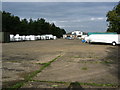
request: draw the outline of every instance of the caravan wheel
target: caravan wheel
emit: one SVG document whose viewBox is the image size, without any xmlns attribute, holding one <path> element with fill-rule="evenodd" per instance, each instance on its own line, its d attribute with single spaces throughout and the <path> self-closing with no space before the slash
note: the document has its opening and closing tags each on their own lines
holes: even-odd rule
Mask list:
<svg viewBox="0 0 120 90">
<path fill-rule="evenodd" d="M 112 45 L 115 46 L 116 44 L 116 42 L 112 42 Z"/>
</svg>

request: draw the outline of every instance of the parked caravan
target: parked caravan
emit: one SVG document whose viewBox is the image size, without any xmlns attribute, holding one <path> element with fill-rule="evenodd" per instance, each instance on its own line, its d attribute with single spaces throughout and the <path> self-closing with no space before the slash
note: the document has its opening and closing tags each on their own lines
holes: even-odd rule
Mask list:
<svg viewBox="0 0 120 90">
<path fill-rule="evenodd" d="M 41 40 L 45 40 L 45 35 L 41 35 Z"/>
<path fill-rule="evenodd" d="M 10 34 L 10 41 L 15 41 L 14 35 Z"/>
<path fill-rule="evenodd" d="M 29 41 L 30 40 L 31 40 L 30 36 L 26 36 L 25 40 Z"/>
<path fill-rule="evenodd" d="M 21 41 L 22 39 L 21 35 L 20 37 L 19 34 L 16 34 L 14 37 L 15 41 Z"/>
<path fill-rule="evenodd" d="M 22 37 L 21 35 L 21 40 L 24 41 L 26 40 L 26 36 L 24 34 Z"/>
<path fill-rule="evenodd" d="M 36 35 L 38 36 L 35 36 L 35 40 L 41 40 L 41 36 L 40 35 Z"/>
<path fill-rule="evenodd" d="M 86 42 L 93 43 L 109 43 L 113 45 L 120 44 L 120 34 L 93 34 L 91 35 L 86 38 Z"/>
<path fill-rule="evenodd" d="M 35 36 L 33 35 L 29 35 L 30 40 L 35 40 Z"/>
<path fill-rule="evenodd" d="M 51 40 L 52 39 L 53 41 L 54 37 L 52 34 L 47 34 L 49 35 L 45 35 L 46 40 Z"/>
</svg>

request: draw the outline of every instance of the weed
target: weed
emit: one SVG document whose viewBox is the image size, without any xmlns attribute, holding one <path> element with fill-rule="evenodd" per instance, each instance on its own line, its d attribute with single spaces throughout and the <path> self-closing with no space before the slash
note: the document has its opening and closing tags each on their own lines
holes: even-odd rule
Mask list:
<svg viewBox="0 0 120 90">
<path fill-rule="evenodd" d="M 114 62 L 110 61 L 102 61 L 102 63 L 106 64 L 110 64 Z"/>
<path fill-rule="evenodd" d="M 43 65 L 48 64 L 46 63 L 38 63 L 36 64 Z"/>
<path fill-rule="evenodd" d="M 58 87 L 58 85 L 52 85 L 52 87 Z"/>
<path fill-rule="evenodd" d="M 87 70 L 89 68 L 85 67 L 80 68 L 83 70 Z"/>
</svg>

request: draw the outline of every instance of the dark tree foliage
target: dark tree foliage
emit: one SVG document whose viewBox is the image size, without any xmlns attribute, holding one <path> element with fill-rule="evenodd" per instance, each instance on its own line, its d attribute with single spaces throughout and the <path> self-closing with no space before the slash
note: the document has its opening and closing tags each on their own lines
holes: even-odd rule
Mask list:
<svg viewBox="0 0 120 90">
<path fill-rule="evenodd" d="M 113 8 L 113 10 L 108 12 L 106 16 L 107 16 L 107 21 L 109 22 L 109 26 L 108 27 L 107 32 L 118 32 L 116 33 L 120 34 L 120 3 L 119 1 L 118 5 Z"/>
<path fill-rule="evenodd" d="M 16 35 L 14 34 L 27 35 L 36 35 L 51 34 L 57 36 L 58 38 L 62 37 L 63 34 L 66 34 L 66 31 L 65 30 L 58 27 L 56 27 L 54 23 L 50 24 L 49 22 L 46 22 L 44 18 L 40 18 L 40 19 L 38 18 L 37 20 L 33 20 L 30 18 L 29 20 L 25 19 L 19 20 L 21 19 L 17 16 L 11 15 L 11 13 L 3 11 L 2 14 L 2 31 L 9 32 L 11 33 L 9 34 L 13 34 Z"/>
</svg>

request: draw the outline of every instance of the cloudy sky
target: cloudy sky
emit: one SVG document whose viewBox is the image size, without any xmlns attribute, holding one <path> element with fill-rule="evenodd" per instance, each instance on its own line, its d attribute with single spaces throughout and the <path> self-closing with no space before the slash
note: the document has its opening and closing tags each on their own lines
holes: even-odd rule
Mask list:
<svg viewBox="0 0 120 90">
<path fill-rule="evenodd" d="M 68 32 L 76 30 L 79 30 L 87 32 L 101 32 L 106 31 L 107 27 L 106 16 L 106 14 L 108 11 L 113 9 L 113 7 L 117 5 L 117 2 L 3 2 L 2 5 L 2 10 L 9 12 L 15 15 L 15 16 L 19 16 L 22 20 L 22 18 L 27 18 L 27 19 L 31 18 L 34 19 L 41 18 L 45 18 L 46 21 L 51 23 L 55 23 L 55 25 L 65 29 Z"/>
</svg>

